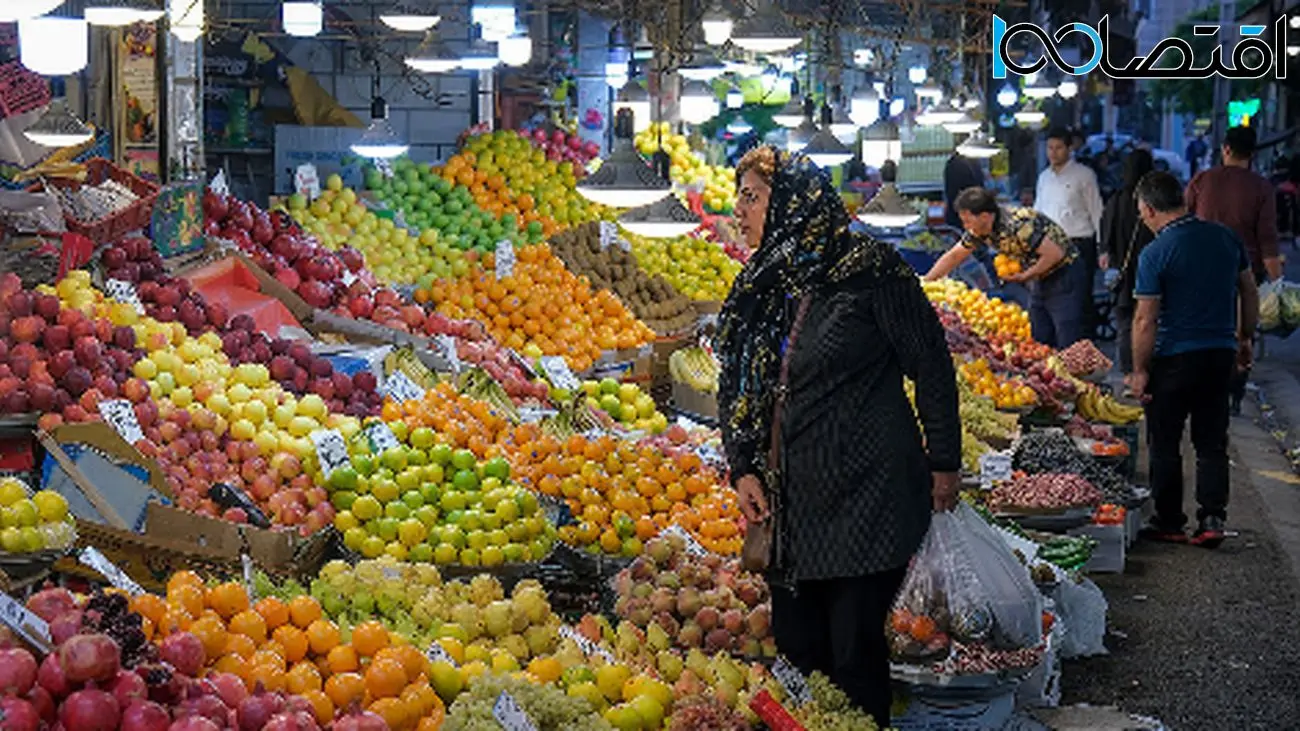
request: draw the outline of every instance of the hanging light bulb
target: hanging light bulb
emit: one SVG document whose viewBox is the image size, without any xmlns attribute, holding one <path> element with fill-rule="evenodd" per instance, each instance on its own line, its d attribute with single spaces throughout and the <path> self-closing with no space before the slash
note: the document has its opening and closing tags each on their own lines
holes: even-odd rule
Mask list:
<svg viewBox="0 0 1300 731">
<path fill-rule="evenodd" d="M 757 53 L 773 54 L 785 51 L 799 44 L 802 40 L 802 36 L 790 26 L 781 12 L 769 7 L 760 10 L 733 27 L 730 41 L 740 48 Z"/>
<path fill-rule="evenodd" d="M 1006 109 L 1015 105 L 1019 98 L 1019 94 L 1015 88 L 1008 81 L 998 92 L 996 97 L 997 103 Z"/>
<path fill-rule="evenodd" d="M 161 18 L 164 13 L 157 0 L 92 0 L 84 7 L 84 18 L 91 26 L 114 27 L 126 26 L 139 22 L 151 23 Z"/>
<path fill-rule="evenodd" d="M 487 41 L 481 38 L 471 44 L 460 58 L 460 68 L 475 71 L 484 71 L 493 69 L 501 62 L 498 56 Z"/>
<path fill-rule="evenodd" d="M 924 83 L 928 76 L 928 71 L 926 67 L 918 65 L 909 68 L 908 73 L 908 80 L 914 85 L 919 85 Z"/>
<path fill-rule="evenodd" d="M 204 0 L 168 0 L 167 11 L 170 33 L 183 42 L 196 42 L 203 33 L 205 20 L 204 9 Z"/>
<path fill-rule="evenodd" d="M 1034 99 L 1045 99 L 1054 96 L 1057 92 L 1057 87 L 1047 83 L 1041 74 L 1036 73 L 1026 77 L 1026 84 L 1022 92 L 1027 98 Z"/>
<path fill-rule="evenodd" d="M 319 34 L 323 28 L 323 10 L 319 2 L 293 2 L 287 1 L 282 3 L 282 22 L 285 32 L 295 37 L 313 37 Z"/>
<path fill-rule="evenodd" d="M 978 130 L 956 147 L 956 151 L 963 156 L 975 159 L 985 159 L 993 157 L 1001 151 L 1001 147 L 994 143 L 984 131 Z"/>
<path fill-rule="evenodd" d="M 691 124 L 702 124 L 718 114 L 718 103 L 715 93 L 710 85 L 702 81 L 689 81 L 684 86 L 679 101 L 679 111 L 682 121 Z"/>
<path fill-rule="evenodd" d="M 740 109 L 744 104 L 744 97 L 743 93 L 738 87 L 733 84 L 728 90 L 726 96 L 725 101 L 727 109 Z"/>
<path fill-rule="evenodd" d="M 864 131 L 862 146 L 862 159 L 866 165 L 879 168 L 887 161 L 901 159 L 901 139 L 897 124 L 887 117 L 881 117 Z"/>
<path fill-rule="evenodd" d="M 718 59 L 711 53 L 702 53 L 688 64 L 681 67 L 678 72 L 683 77 L 689 80 L 712 81 L 726 72 L 726 65 Z"/>
<path fill-rule="evenodd" d="M 435 34 L 431 34 L 429 48 L 416 56 L 405 59 L 406 65 L 415 70 L 425 73 L 448 73 L 460 67 L 460 58 L 448 49 L 439 37 Z"/>
<path fill-rule="evenodd" d="M 970 134 L 976 131 L 980 128 L 980 122 L 974 118 L 967 112 L 963 112 L 956 120 L 940 123 L 942 127 L 951 133 L 956 134 Z"/>
<path fill-rule="evenodd" d="M 424 12 L 414 6 L 403 3 L 398 5 L 391 10 L 378 16 L 383 24 L 392 29 L 401 32 L 423 32 L 432 28 L 440 22 L 441 17 L 435 13 Z"/>
<path fill-rule="evenodd" d="M 833 167 L 843 164 L 852 158 L 852 151 L 846 146 L 825 126 L 817 131 L 800 151 L 819 166 L 825 168 Z"/>
<path fill-rule="evenodd" d="M 730 39 L 734 24 L 732 19 L 716 1 L 706 12 L 701 21 L 705 42 L 710 45 L 723 45 Z"/>
<path fill-rule="evenodd" d="M 636 80 L 629 80 L 617 93 L 613 107 L 616 114 L 619 110 L 626 109 L 633 113 L 634 131 L 640 133 L 648 129 L 651 123 L 651 99 L 649 93 Z"/>
<path fill-rule="evenodd" d="M 503 64 L 514 67 L 524 66 L 531 61 L 533 46 L 532 40 L 525 31 L 517 30 L 515 34 L 498 42 L 497 46 L 498 56 Z"/>
<path fill-rule="evenodd" d="M 614 130 L 614 146 L 612 152 L 595 171 L 576 184 L 575 188 L 580 195 L 595 203 L 616 208 L 633 208 L 650 205 L 672 194 L 671 183 L 659 176 L 640 156 L 633 145 L 634 122 L 632 113 L 626 109 L 616 112 Z"/>
<path fill-rule="evenodd" d="M 9 23 L 42 16 L 54 10 L 63 4 L 64 0 L 6 0 L 0 4 L 0 22 Z"/>
<path fill-rule="evenodd" d="M 879 117 L 880 109 L 880 97 L 873 85 L 865 84 L 856 89 L 850 103 L 849 116 L 858 126 L 864 128 L 869 126 Z"/>
<path fill-rule="evenodd" d="M 36 17 L 18 21 L 20 63 L 32 72 L 46 76 L 64 76 L 74 74 L 85 68 L 88 62 L 89 44 L 89 25 L 84 19 L 49 16 Z"/>
<path fill-rule="evenodd" d="M 508 37 L 513 33 L 516 25 L 516 15 L 512 0 L 476 0 L 473 4 L 471 11 L 471 21 L 480 26 L 482 38 L 491 42 L 495 42 Z"/>
<path fill-rule="evenodd" d="M 734 135 L 742 135 L 747 134 L 753 130 L 752 125 L 746 120 L 744 116 L 737 113 L 727 125 L 727 131 Z"/>
<path fill-rule="evenodd" d="M 1067 78 L 1060 83 L 1057 88 L 1057 93 L 1064 99 L 1071 99 L 1077 95 L 1079 90 L 1078 84 L 1072 79 Z"/>
<path fill-rule="evenodd" d="M 777 112 L 772 117 L 774 123 L 786 128 L 793 129 L 801 125 L 805 117 L 805 106 L 803 101 L 795 97 L 791 97 L 789 101 Z"/>
<path fill-rule="evenodd" d="M 351 145 L 351 150 L 360 157 L 374 159 L 391 159 L 406 153 L 410 148 L 399 139 L 388 120 L 388 109 L 386 101 L 379 96 L 372 101 L 371 113 L 372 121 L 359 139 Z"/>
<path fill-rule="evenodd" d="M 669 195 L 654 203 L 629 210 L 618 217 L 618 225 L 636 235 L 648 238 L 675 238 L 689 234 L 700 226 L 700 219 L 683 205 L 675 195 Z"/>
<path fill-rule="evenodd" d="M 51 101 L 46 111 L 36 123 L 24 130 L 24 136 L 33 143 L 50 148 L 64 148 L 80 145 L 93 139 L 95 132 L 69 109 L 65 98 L 59 98 Z"/>
</svg>

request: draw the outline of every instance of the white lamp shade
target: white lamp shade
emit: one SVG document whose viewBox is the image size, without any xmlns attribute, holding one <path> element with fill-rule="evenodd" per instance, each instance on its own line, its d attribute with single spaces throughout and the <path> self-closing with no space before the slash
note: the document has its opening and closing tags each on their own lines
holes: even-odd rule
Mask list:
<svg viewBox="0 0 1300 731">
<path fill-rule="evenodd" d="M 430 29 L 440 22 L 441 16 L 433 13 L 425 14 L 403 8 L 399 8 L 391 12 L 381 14 L 380 19 L 387 27 L 400 32 L 422 32 Z"/>
<path fill-rule="evenodd" d="M 924 83 L 928 76 L 928 72 L 925 66 L 914 66 L 908 69 L 908 78 L 911 83 L 917 85 Z"/>
<path fill-rule="evenodd" d="M 127 2 L 123 0 L 97 0 L 100 4 L 88 4 L 84 10 L 84 18 L 91 26 L 116 27 L 126 26 L 139 22 L 155 22 L 164 15 L 160 6 L 141 0 Z"/>
<path fill-rule="evenodd" d="M 637 133 L 643 132 L 650 128 L 651 120 L 651 103 L 647 98 L 646 100 L 624 101 L 616 101 L 613 106 L 615 113 L 622 109 L 628 109 L 633 115 L 634 131 Z"/>
<path fill-rule="evenodd" d="M 1068 79 L 1061 82 L 1057 89 L 1057 93 L 1064 99 L 1070 99 L 1076 96 L 1079 90 L 1078 83 L 1070 79 Z"/>
<path fill-rule="evenodd" d="M 45 16 L 37 18 L 30 18 L 19 21 L 20 60 L 23 66 L 36 73 L 47 76 L 64 76 L 76 73 L 85 68 L 88 62 L 89 42 L 89 25 L 84 19 Z"/>
<path fill-rule="evenodd" d="M 719 108 L 718 100 L 712 89 L 706 82 L 698 81 L 691 81 L 684 86 L 679 103 L 679 110 L 682 121 L 691 124 L 702 124 L 718 114 Z"/>
<path fill-rule="evenodd" d="M 526 65 L 531 59 L 533 46 L 531 37 L 523 34 L 515 34 L 498 42 L 498 55 L 502 63 L 508 66 L 516 67 Z"/>
<path fill-rule="evenodd" d="M 1008 83 L 1003 86 L 998 92 L 996 98 L 998 104 L 1005 108 L 1013 106 L 1016 104 L 1019 98 L 1019 93 Z"/>
<path fill-rule="evenodd" d="M 282 5 L 282 22 L 285 32 L 295 37 L 312 37 L 317 35 L 323 30 L 323 11 L 321 5 L 317 2 L 285 1 Z"/>
<path fill-rule="evenodd" d="M 410 147 L 402 143 L 389 123 L 386 119 L 374 119 L 360 139 L 351 146 L 351 150 L 359 156 L 372 159 L 390 159 L 405 154 Z"/>
<path fill-rule="evenodd" d="M 41 16 L 59 7 L 65 0 L 5 0 L 0 3 L 0 22 L 13 22 Z"/>
<path fill-rule="evenodd" d="M 188 42 L 194 42 L 203 34 L 205 18 L 203 0 L 167 0 L 167 11 L 171 34 L 181 41 Z"/>
<path fill-rule="evenodd" d="M 849 116 L 859 127 L 867 127 L 874 123 L 879 116 L 880 108 L 879 96 L 874 88 L 869 85 L 856 90 L 850 101 L 849 110 Z"/>
<path fill-rule="evenodd" d="M 702 22 L 702 25 L 705 41 L 708 45 L 721 45 L 726 43 L 730 38 L 734 24 L 732 20 L 724 17 L 710 18 L 706 17 Z"/>
<path fill-rule="evenodd" d="M 899 161 L 902 155 L 901 140 L 884 140 L 864 139 L 862 146 L 862 158 L 865 165 L 878 168 L 888 160 Z"/>
</svg>

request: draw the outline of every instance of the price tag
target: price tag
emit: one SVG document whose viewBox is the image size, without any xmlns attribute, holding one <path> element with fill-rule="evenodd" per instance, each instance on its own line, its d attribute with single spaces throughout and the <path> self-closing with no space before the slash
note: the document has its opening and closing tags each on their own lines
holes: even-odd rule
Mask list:
<svg viewBox="0 0 1300 731">
<path fill-rule="evenodd" d="M 51 650 L 53 645 L 48 624 L 39 616 L 28 610 L 21 603 L 5 594 L 0 592 L 0 621 L 33 645 L 47 653 Z"/>
<path fill-rule="evenodd" d="M 209 189 L 216 194 L 224 196 L 229 195 L 229 189 L 224 170 L 224 169 L 218 171 L 209 184 Z"/>
<path fill-rule="evenodd" d="M 256 602 L 258 598 L 255 583 L 255 566 L 252 558 L 246 553 L 241 553 L 240 557 L 243 575 L 246 591 L 250 602 Z"/>
<path fill-rule="evenodd" d="M 310 200 L 314 200 L 321 195 L 321 187 L 318 172 L 315 165 L 307 163 L 297 167 L 294 178 L 295 191 Z"/>
<path fill-rule="evenodd" d="M 559 356 L 543 356 L 540 360 L 541 366 L 547 377 L 555 387 L 571 391 L 575 391 L 581 387 L 580 383 L 572 373 L 564 359 Z"/>
<path fill-rule="evenodd" d="M 462 365 L 459 359 L 456 341 L 453 336 L 446 334 L 438 334 L 434 339 L 437 344 L 442 355 L 449 363 L 454 373 L 458 373 L 462 370 Z"/>
<path fill-rule="evenodd" d="M 336 430 L 318 430 L 310 434 L 324 476 L 331 474 L 334 470 L 350 464 L 350 459 L 345 442 L 341 434 Z"/>
<path fill-rule="evenodd" d="M 515 262 L 515 253 L 513 245 L 509 240 L 502 240 L 497 243 L 495 253 L 495 265 L 496 277 L 498 280 L 512 275 Z"/>
<path fill-rule="evenodd" d="M 122 399 L 100 400 L 98 407 L 102 418 L 128 443 L 133 445 L 145 437 L 138 422 L 133 406 L 129 401 Z"/>
<path fill-rule="evenodd" d="M 386 580 L 400 580 L 402 577 L 400 569 L 392 566 L 385 566 L 382 570 L 382 574 Z"/>
<path fill-rule="evenodd" d="M 390 179 L 394 177 L 394 172 L 391 163 L 386 159 L 377 159 L 374 161 L 376 169 L 386 178 Z"/>
<path fill-rule="evenodd" d="M 402 402 L 424 398 L 425 390 L 404 373 L 400 371 L 395 371 L 385 379 L 383 392 L 395 401 Z"/>
<path fill-rule="evenodd" d="M 771 669 L 773 674 L 796 706 L 801 706 L 811 701 L 811 695 L 805 679 L 800 671 L 787 661 L 784 656 L 779 656 L 775 661 Z"/>
<path fill-rule="evenodd" d="M 558 630 L 559 637 L 573 641 L 584 654 L 590 656 L 594 655 L 600 657 L 610 663 L 615 661 L 614 656 L 598 643 L 591 640 L 567 625 L 561 625 Z"/>
<path fill-rule="evenodd" d="M 986 485 L 999 481 L 1004 481 L 1010 479 L 1012 472 L 1012 460 L 1011 455 L 1005 452 L 990 452 L 981 455 L 979 461 L 981 482 Z"/>
<path fill-rule="evenodd" d="M 554 409 L 541 408 L 529 405 L 518 407 L 518 414 L 521 421 L 525 423 L 534 423 L 539 422 L 545 418 L 557 415 L 559 412 Z"/>
<path fill-rule="evenodd" d="M 105 288 L 110 298 L 118 302 L 131 305 L 140 314 L 145 314 L 145 310 L 132 283 L 127 281 L 115 279 L 110 279 L 105 282 Z"/>
<path fill-rule="evenodd" d="M 493 716 L 505 731 L 537 731 L 537 728 L 518 704 L 507 692 L 503 691 L 497 699 L 493 708 Z"/>
<path fill-rule="evenodd" d="M 349 286 L 358 280 L 357 275 L 350 270 L 345 268 L 340 275 L 341 280 L 345 286 Z"/>
<path fill-rule="evenodd" d="M 373 450 L 377 453 L 381 453 L 389 449 L 402 446 L 401 444 L 387 424 L 380 421 L 369 424 L 364 430 L 369 440 Z"/>
<path fill-rule="evenodd" d="M 78 560 L 101 574 L 114 587 L 134 595 L 139 595 L 145 593 L 144 589 L 121 570 L 94 547 L 87 547 L 78 554 Z"/>
<path fill-rule="evenodd" d="M 702 557 L 708 555 L 708 551 L 702 547 L 691 534 L 678 525 L 674 524 L 661 531 L 661 536 L 678 536 L 684 541 L 686 553 L 694 557 Z"/>
<path fill-rule="evenodd" d="M 456 668 L 457 664 L 450 654 L 443 648 L 438 640 L 434 640 L 430 645 L 426 653 L 427 658 L 432 662 L 445 662 Z"/>
<path fill-rule="evenodd" d="M 618 238 L 618 230 L 616 225 L 608 221 L 601 221 L 599 224 L 599 244 L 601 250 L 606 250 Z"/>
</svg>

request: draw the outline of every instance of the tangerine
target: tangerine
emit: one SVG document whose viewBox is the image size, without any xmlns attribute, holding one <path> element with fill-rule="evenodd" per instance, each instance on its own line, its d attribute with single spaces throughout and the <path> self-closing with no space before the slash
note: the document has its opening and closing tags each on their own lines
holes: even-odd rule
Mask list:
<svg viewBox="0 0 1300 731">
<path fill-rule="evenodd" d="M 390 644 L 390 639 L 388 631 L 381 623 L 371 620 L 359 624 L 352 629 L 351 644 L 359 655 L 366 657 L 372 656 Z"/>
<path fill-rule="evenodd" d="M 311 704 L 315 718 L 322 727 L 332 722 L 336 710 L 334 704 L 327 694 L 319 689 L 308 689 L 298 694 Z"/>
<path fill-rule="evenodd" d="M 290 621 L 290 615 L 288 607 L 283 601 L 275 597 L 265 597 L 256 603 L 253 608 L 266 622 L 268 629 L 274 630 Z"/>
<path fill-rule="evenodd" d="M 276 628 L 272 633 L 272 639 L 284 648 L 286 660 L 291 663 L 296 663 L 306 657 L 309 649 L 309 642 L 305 632 L 291 625 L 285 624 Z"/>
<path fill-rule="evenodd" d="M 265 642 L 267 638 L 267 626 L 265 620 L 256 612 L 249 610 L 244 610 L 231 617 L 228 628 L 230 632 L 247 636 L 259 645 Z"/>
<path fill-rule="evenodd" d="M 345 708 L 354 702 L 359 702 L 364 696 L 366 692 L 366 682 L 363 676 L 354 672 L 347 672 L 330 676 L 325 682 L 323 689 L 325 693 L 337 708 Z"/>
<path fill-rule="evenodd" d="M 321 691 L 323 684 L 321 674 L 317 667 L 309 661 L 296 663 L 286 675 L 286 690 L 291 693 L 301 695 L 307 691 Z"/>
<path fill-rule="evenodd" d="M 350 644 L 341 644 L 329 650 L 325 658 L 328 667 L 331 674 L 336 674 L 346 672 L 353 672 L 359 669 L 360 665 L 358 655 Z"/>
<path fill-rule="evenodd" d="M 206 597 L 208 607 L 216 611 L 222 619 L 229 619 L 236 614 L 249 608 L 249 602 L 247 590 L 241 584 L 234 582 L 225 582 L 209 590 Z"/>
<path fill-rule="evenodd" d="M 408 681 L 405 669 L 399 661 L 390 658 L 374 659 L 366 669 L 364 675 L 367 690 L 374 698 L 386 698 L 398 696 L 405 687 Z"/>
<path fill-rule="evenodd" d="M 341 634 L 337 626 L 331 620 L 317 619 L 306 628 L 306 632 L 312 652 L 317 655 L 324 655 L 341 643 Z"/>
</svg>

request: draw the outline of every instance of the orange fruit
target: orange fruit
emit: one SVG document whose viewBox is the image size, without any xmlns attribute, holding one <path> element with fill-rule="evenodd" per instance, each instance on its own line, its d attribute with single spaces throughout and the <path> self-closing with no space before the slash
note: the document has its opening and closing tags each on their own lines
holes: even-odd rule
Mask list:
<svg viewBox="0 0 1300 731">
<path fill-rule="evenodd" d="M 337 708 L 345 708 L 353 702 L 361 700 L 366 692 L 366 681 L 360 674 L 348 672 L 330 676 L 325 682 L 324 691 Z"/>
<path fill-rule="evenodd" d="M 225 653 L 229 654 L 233 654 L 246 660 L 251 657 L 257 649 L 257 645 L 255 641 L 246 635 L 237 633 L 228 633 L 225 649 Z"/>
<path fill-rule="evenodd" d="M 427 715 L 418 722 L 414 731 L 440 731 L 443 727 L 445 712 L 440 709 L 431 715 Z"/>
<path fill-rule="evenodd" d="M 189 584 L 181 584 L 168 591 L 168 604 L 181 610 L 191 618 L 199 616 L 205 608 L 205 595 L 203 589 Z"/>
<path fill-rule="evenodd" d="M 309 624 L 306 629 L 306 633 L 312 652 L 318 655 L 324 655 L 341 643 L 341 635 L 337 626 L 329 620 L 317 619 Z"/>
<path fill-rule="evenodd" d="M 372 620 L 358 624 L 352 631 L 351 643 L 358 654 L 365 657 L 373 656 L 380 650 L 386 647 L 391 643 L 388 631 L 381 623 Z"/>
<path fill-rule="evenodd" d="M 401 663 L 406 671 L 410 680 L 414 681 L 420 674 L 425 673 L 428 662 L 424 652 L 412 645 L 402 644 L 381 651 L 375 657 L 379 657 L 391 651 Z"/>
<path fill-rule="evenodd" d="M 333 720 L 335 713 L 335 706 L 331 699 L 320 689 L 309 689 L 298 693 L 311 704 L 315 718 L 323 727 Z"/>
<path fill-rule="evenodd" d="M 400 698 L 407 703 L 409 708 L 415 711 L 418 715 L 423 716 L 442 706 L 442 702 L 436 692 L 427 681 L 410 684 L 403 691 Z"/>
<path fill-rule="evenodd" d="M 160 624 L 167 609 L 167 602 L 157 595 L 145 593 L 134 597 L 130 602 L 130 610 L 136 612 L 156 625 Z"/>
<path fill-rule="evenodd" d="M 294 625 L 302 629 L 306 629 L 313 623 L 322 618 L 323 614 L 320 604 L 312 597 L 305 595 L 301 595 L 291 600 L 288 607 L 290 619 Z"/>
<path fill-rule="evenodd" d="M 275 597 L 267 597 L 260 600 L 253 606 L 253 610 L 263 617 L 269 629 L 273 630 L 289 622 L 291 617 L 286 603 Z"/>
<path fill-rule="evenodd" d="M 177 586 L 187 585 L 202 590 L 204 587 L 204 583 L 201 577 L 197 573 L 187 570 L 183 570 L 172 574 L 167 583 L 167 592 L 169 599 L 172 592 Z"/>
<path fill-rule="evenodd" d="M 307 691 L 320 691 L 323 685 L 321 674 L 317 667 L 309 661 L 296 663 L 288 672 L 286 676 L 286 690 L 291 693 L 300 695 Z"/>
<path fill-rule="evenodd" d="M 212 672 L 221 672 L 230 673 L 245 681 L 248 671 L 251 669 L 244 657 L 233 654 L 228 654 L 220 657 L 211 667 Z"/>
<path fill-rule="evenodd" d="M 397 698 L 391 697 L 385 697 L 374 701 L 367 709 L 383 718 L 389 729 L 397 730 L 405 728 L 413 720 L 411 712 L 406 703 Z"/>
<path fill-rule="evenodd" d="M 197 637 L 203 645 L 206 657 L 211 658 L 219 657 L 225 651 L 228 641 L 228 633 L 225 625 L 220 618 L 213 616 L 206 616 L 195 621 L 190 625 L 189 632 Z"/>
<path fill-rule="evenodd" d="M 277 668 L 282 671 L 288 669 L 288 664 L 282 652 L 282 649 L 269 643 L 256 651 L 249 659 L 249 663 L 255 666 L 264 665 Z"/>
<path fill-rule="evenodd" d="M 296 663 L 306 657 L 309 649 L 309 642 L 306 634 L 302 629 L 286 624 L 276 628 L 272 634 L 272 639 L 283 647 L 286 660 L 291 663 Z"/>
<path fill-rule="evenodd" d="M 285 689 L 286 679 L 286 674 L 283 669 L 270 664 L 256 664 L 251 666 L 245 677 L 245 681 L 250 691 L 255 690 L 259 684 L 268 691 L 281 691 Z"/>
<path fill-rule="evenodd" d="M 241 584 L 234 582 L 225 582 L 209 590 L 206 597 L 208 606 L 214 610 L 224 619 L 228 619 L 236 614 L 249 608 L 249 601 L 247 591 Z"/>
<path fill-rule="evenodd" d="M 367 690 L 375 698 L 386 698 L 398 696 L 407 684 L 407 674 L 401 663 L 394 659 L 386 658 L 373 660 L 366 669 L 364 676 Z"/>
<path fill-rule="evenodd" d="M 341 644 L 329 650 L 325 658 L 325 662 L 331 674 L 347 672 L 353 672 L 359 669 L 360 663 L 357 654 L 350 644 Z"/>
<path fill-rule="evenodd" d="M 247 636 L 259 645 L 265 642 L 267 638 L 267 628 L 265 620 L 258 614 L 250 610 L 245 610 L 232 616 L 229 623 L 229 631 Z"/>
</svg>

